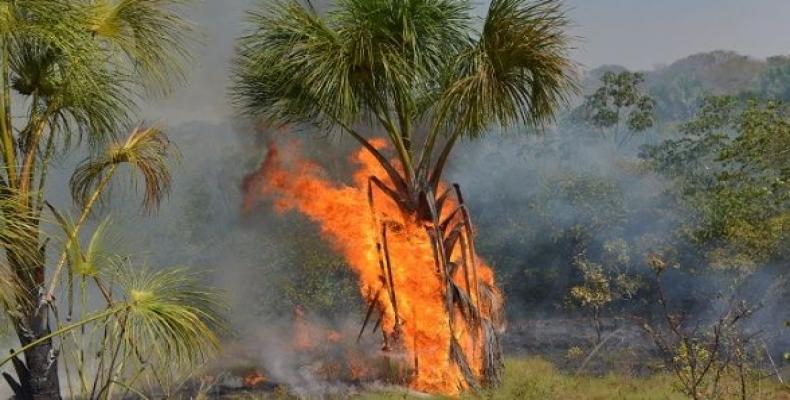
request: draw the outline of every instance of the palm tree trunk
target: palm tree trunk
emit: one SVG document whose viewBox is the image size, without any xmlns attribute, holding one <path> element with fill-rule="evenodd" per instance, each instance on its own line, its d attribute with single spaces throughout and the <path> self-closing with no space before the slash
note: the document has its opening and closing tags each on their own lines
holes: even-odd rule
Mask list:
<svg viewBox="0 0 790 400">
<path fill-rule="evenodd" d="M 36 400 L 41 399 L 60 399 L 60 386 L 58 374 L 58 358 L 51 338 L 46 341 L 25 351 L 25 363 L 27 367 L 29 378 L 29 389 L 30 399 Z M 47 320 L 42 322 L 34 322 L 32 335 L 34 339 L 49 335 L 50 331 Z M 24 332 L 20 337 L 20 341 L 25 336 Z"/>
<path fill-rule="evenodd" d="M 23 348 L 37 341 L 42 342 L 24 350 L 25 363 L 15 360 L 14 364 L 16 371 L 18 382 L 14 381 L 10 375 L 4 374 L 5 378 L 14 391 L 17 399 L 27 400 L 50 399 L 60 399 L 60 386 L 58 374 L 58 359 L 55 347 L 51 338 L 40 341 L 51 333 L 49 325 L 48 314 L 45 309 L 40 311 L 38 305 L 44 282 L 43 265 L 44 255 L 42 250 L 34 261 L 22 256 L 29 261 L 15 267 L 19 275 L 24 274 L 25 269 L 34 271 L 32 279 L 24 290 L 27 304 L 24 308 L 24 316 L 15 324 L 19 342 Z"/>
</svg>

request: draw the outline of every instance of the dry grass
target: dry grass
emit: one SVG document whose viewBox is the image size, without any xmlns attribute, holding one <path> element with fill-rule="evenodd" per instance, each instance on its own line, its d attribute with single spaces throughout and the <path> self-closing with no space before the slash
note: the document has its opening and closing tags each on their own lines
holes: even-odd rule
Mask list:
<svg viewBox="0 0 790 400">
<path fill-rule="evenodd" d="M 674 376 L 667 374 L 658 374 L 645 378 L 638 378 L 612 374 L 598 377 L 592 376 L 573 376 L 560 372 L 548 361 L 536 358 L 507 359 L 503 383 L 500 389 L 462 396 L 463 400 L 485 399 L 490 400 L 685 400 L 689 398 L 674 389 Z M 322 397 L 327 399 L 390 400 L 421 400 L 438 398 L 425 395 L 416 395 L 403 390 L 382 391 Z M 757 393 L 751 393 L 748 398 L 752 400 L 790 400 L 790 388 L 780 386 L 767 379 L 756 389 Z M 283 390 L 278 392 L 263 394 L 247 394 L 229 398 L 236 400 L 297 399 Z M 731 382 L 734 390 L 736 382 Z M 733 395 L 732 399 L 739 398 Z"/>
<path fill-rule="evenodd" d="M 572 376 L 559 372 L 550 362 L 535 358 L 507 360 L 503 384 L 499 389 L 462 397 L 465 399 L 518 400 L 683 400 L 688 398 L 675 390 L 673 376 L 666 374 L 659 374 L 646 378 L 637 378 L 618 375 L 609 375 L 601 377 L 585 376 Z M 790 388 L 782 388 L 767 379 L 748 399 L 755 400 L 790 400 Z M 373 400 L 420 399 L 403 393 L 371 393 L 357 396 L 358 399 Z"/>
</svg>

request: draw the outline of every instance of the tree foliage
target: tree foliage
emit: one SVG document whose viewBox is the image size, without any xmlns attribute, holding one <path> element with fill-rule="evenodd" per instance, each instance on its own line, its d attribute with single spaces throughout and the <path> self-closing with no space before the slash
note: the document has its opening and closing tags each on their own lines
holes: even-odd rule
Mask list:
<svg viewBox="0 0 790 400">
<path fill-rule="evenodd" d="M 610 140 L 619 147 L 627 143 L 631 139 L 632 135 L 653 127 L 655 120 L 654 110 L 656 103 L 653 98 L 645 94 L 640 86 L 644 81 L 643 73 L 624 71 L 617 73 L 606 71 L 601 78 L 601 86 L 592 94 L 586 97 L 584 103 L 578 112 L 582 120 L 600 131 L 602 135 Z"/>
<path fill-rule="evenodd" d="M 788 188 L 790 153 L 786 152 L 790 145 L 790 126 L 786 106 L 768 101 L 753 101 L 741 102 L 732 97 L 716 97 L 707 99 L 696 118 L 681 127 L 681 137 L 645 149 L 643 156 L 659 171 L 672 178 L 677 184 L 677 196 L 697 210 L 689 228 L 693 238 L 705 247 L 714 264 L 723 266 L 754 265 L 788 257 L 785 246 L 790 228 L 790 196 Z"/>
<path fill-rule="evenodd" d="M 569 40 L 564 32 L 568 22 L 556 1 L 493 0 L 479 30 L 467 2 L 443 0 L 388 1 L 341 0 L 324 15 L 297 1 L 267 2 L 250 14 L 250 28 L 240 42 L 236 65 L 234 94 L 238 105 L 245 113 L 280 123 L 317 123 L 327 128 L 337 128 L 356 139 L 377 156 L 400 191 L 418 186 L 415 181 L 430 182 L 435 186 L 451 149 L 460 137 L 481 135 L 493 125 L 507 126 L 517 121 L 534 124 L 549 120 L 572 87 L 571 64 L 567 56 Z M 368 142 L 376 127 L 384 128 L 403 171 L 402 175 Z M 367 132 L 357 132 L 356 125 L 368 128 Z M 445 143 L 441 150 L 436 147 L 443 139 Z"/>
</svg>

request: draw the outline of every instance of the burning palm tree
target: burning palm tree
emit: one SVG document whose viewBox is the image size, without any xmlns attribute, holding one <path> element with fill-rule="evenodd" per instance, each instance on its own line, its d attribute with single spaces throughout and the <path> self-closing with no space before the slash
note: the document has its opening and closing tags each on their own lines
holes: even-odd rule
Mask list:
<svg viewBox="0 0 790 400">
<path fill-rule="evenodd" d="M 373 240 L 372 251 L 352 256 L 358 250 L 347 246 L 344 252 L 358 270 L 369 305 L 362 331 L 376 310 L 380 316 L 373 330 L 381 326 L 386 349 L 405 348 L 413 358 L 417 387 L 444 392 L 498 382 L 502 366 L 497 336 L 501 303 L 491 272 L 474 252 L 472 224 L 459 187 L 442 183 L 442 174 L 455 145 L 460 139 L 480 137 L 496 125 L 505 128 L 519 122 L 537 127 L 550 119 L 574 87 L 565 16 L 558 1 L 492 0 L 486 16 L 479 21 L 467 2 L 448 0 L 341 0 L 324 12 L 297 1 L 268 2 L 250 16 L 251 30 L 242 38 L 236 63 L 235 92 L 237 103 L 248 114 L 275 123 L 291 125 L 314 124 L 327 131 L 339 131 L 357 140 L 368 154 L 357 156 L 365 166 L 356 186 L 364 188 L 366 204 L 370 210 L 361 239 Z M 272 150 L 265 175 L 277 189 L 296 196 L 296 207 L 319 220 L 327 218 L 325 210 L 310 206 L 323 191 L 344 195 L 321 183 L 306 165 L 298 174 L 283 175 Z M 428 287 L 434 278 L 438 286 L 430 295 L 437 301 L 416 306 L 409 285 Z M 422 343 L 417 323 L 446 331 L 437 343 Z M 437 354 L 448 360 L 454 373 L 434 374 L 431 382 L 421 378 L 442 367 L 444 361 L 431 359 Z M 336 237 L 345 234 L 330 222 L 323 229 Z M 442 320 L 421 321 L 419 314 L 441 314 Z M 411 261 L 429 253 L 430 263 L 417 266 Z M 406 275 L 421 276 L 427 269 L 431 275 L 416 283 Z M 376 138 L 376 130 L 386 134 L 386 144 Z M 368 274 L 362 264 L 373 265 L 377 272 Z M 352 207 L 343 218 L 356 221 Z"/>
</svg>

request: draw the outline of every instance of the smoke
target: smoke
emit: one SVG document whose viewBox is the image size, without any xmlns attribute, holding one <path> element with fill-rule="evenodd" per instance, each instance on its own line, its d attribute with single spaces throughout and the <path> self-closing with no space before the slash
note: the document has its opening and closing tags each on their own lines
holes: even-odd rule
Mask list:
<svg viewBox="0 0 790 400">
<path fill-rule="evenodd" d="M 358 146 L 348 139 L 305 132 L 277 132 L 228 121 L 183 123 L 171 126 L 167 132 L 183 156 L 173 164 L 174 190 L 155 216 L 141 217 L 137 198 L 131 188 L 116 184 L 111 202 L 103 211 L 112 218 L 111 234 L 122 239 L 113 251 L 138 256 L 153 266 L 188 266 L 204 271 L 208 283 L 226 291 L 233 334 L 226 338 L 228 349 L 220 366 L 246 359 L 263 368 L 271 379 L 304 394 L 352 390 L 354 381 L 330 378 L 315 369 L 327 364 L 344 365 L 347 351 L 359 349 L 368 366 L 377 364 L 380 336 L 367 336 L 359 346 L 354 339 L 365 312 L 352 271 L 323 238 L 315 224 L 297 213 L 278 214 L 268 201 L 245 210 L 241 187 L 245 175 L 257 169 L 265 154 L 265 145 L 274 138 L 299 138 L 306 158 L 319 161 L 333 181 L 350 182 L 349 154 Z M 605 247 L 624 239 L 628 244 L 629 271 L 647 282 L 635 302 L 618 302 L 607 315 L 608 319 L 622 312 L 651 312 L 650 272 L 643 260 L 650 252 L 665 250 L 677 227 L 693 210 L 668 209 L 665 196 L 672 183 L 641 168 L 634 148 L 617 150 L 578 128 L 562 126 L 539 133 L 514 130 L 459 144 L 446 179 L 460 184 L 477 230 L 478 253 L 492 264 L 503 287 L 511 329 L 505 338 L 506 352 L 540 351 L 559 361 L 569 346 L 590 343 L 591 329 L 584 314 L 568 307 L 568 289 L 581 281 L 572 259 L 582 251 L 595 260 L 606 256 Z M 738 295 L 755 304 L 762 302 L 764 307 L 752 318 L 752 328 L 763 330 L 766 343 L 775 354 L 790 347 L 782 323 L 790 318 L 783 306 L 790 288 L 780 266 L 768 266 L 739 283 Z M 692 272 L 699 264 L 668 272 L 665 283 L 677 307 L 704 320 L 717 316 L 716 296 L 732 292 L 735 275 Z M 345 341 L 335 346 L 339 354 L 328 351 L 300 352 L 282 343 L 294 335 L 293 315 L 297 306 L 305 310 L 310 324 L 341 333 Z M 62 173 L 52 178 L 56 205 L 63 210 L 71 207 L 66 186 L 68 177 Z M 647 339 L 630 330 L 622 346 L 646 346 Z M 691 243 L 671 243 L 673 251 L 684 253 Z M 73 159 L 57 161 L 67 170 Z M 612 320 L 611 329 L 622 323 Z"/>
<path fill-rule="evenodd" d="M 192 123 L 172 127 L 168 132 L 183 156 L 174 167 L 174 191 L 157 215 L 140 219 L 135 196 L 127 189 L 117 187 L 109 210 L 115 223 L 112 230 L 124 236 L 122 250 L 142 257 L 155 266 L 189 266 L 204 270 L 211 283 L 226 291 L 235 335 L 227 338 L 228 358 L 239 348 L 276 380 L 306 393 L 348 389 L 349 382 L 327 379 L 309 366 L 332 359 L 331 353 L 307 355 L 282 346 L 283 339 L 294 336 L 293 315 L 297 306 L 305 309 L 312 324 L 353 338 L 365 312 L 353 274 L 343 260 L 322 238 L 315 224 L 297 213 L 278 214 L 267 201 L 245 211 L 241 187 L 245 176 L 259 167 L 270 139 L 299 138 L 306 158 L 320 162 L 333 181 L 350 182 L 349 154 L 358 147 L 351 140 L 302 132 L 261 131 L 238 123 Z M 572 258 L 582 252 L 596 261 L 608 256 L 604 248 L 624 241 L 628 244 L 629 272 L 646 282 L 634 301 L 617 302 L 605 316 L 609 318 L 631 312 L 652 313 L 651 273 L 643 259 L 652 252 L 668 250 L 686 252 L 691 243 L 671 243 L 675 230 L 692 210 L 666 207 L 666 194 L 673 183 L 642 169 L 636 155 L 637 142 L 630 149 L 618 150 L 576 127 L 559 127 L 540 132 L 507 132 L 494 134 L 484 139 L 464 142 L 458 147 L 448 171 L 448 182 L 459 182 L 477 228 L 478 253 L 492 264 L 503 287 L 511 329 L 505 340 L 506 352 L 540 351 L 558 360 L 568 347 L 589 342 L 592 332 L 584 314 L 568 307 L 568 290 L 581 280 Z M 675 306 L 704 321 L 717 316 L 717 299 L 733 291 L 735 274 L 703 272 L 702 263 L 667 272 L 665 279 Z M 789 317 L 781 306 L 788 293 L 787 284 L 778 284 L 782 268 L 762 268 L 746 280 L 738 294 L 754 304 L 765 303 L 751 324 L 762 329 L 769 348 L 776 352 L 787 349 L 787 336 L 781 325 Z M 369 358 L 378 354 L 378 337 L 369 337 L 360 347 Z M 647 339 L 631 330 L 622 346 L 647 346 Z M 558 332 L 566 332 L 568 340 L 557 341 Z M 354 340 L 337 348 L 355 348 Z M 611 321 L 613 329 L 623 322 Z"/>
<path fill-rule="evenodd" d="M 639 147 L 654 140 L 655 132 L 648 132 L 624 148 L 617 148 L 583 127 L 561 124 L 541 132 L 509 132 L 463 143 L 456 151 L 448 175 L 450 181 L 460 183 L 478 229 L 478 250 L 483 257 L 491 261 L 505 290 L 508 314 L 513 321 L 538 320 L 553 326 L 542 334 L 534 332 L 512 332 L 507 342 L 513 348 L 528 347 L 534 350 L 544 343 L 543 352 L 556 344 L 556 332 L 563 331 L 572 336 L 581 329 L 589 331 L 589 326 L 579 326 L 577 319 L 586 315 L 570 305 L 569 288 L 582 282 L 573 258 L 581 254 L 597 262 L 615 265 L 614 271 L 634 276 L 641 284 L 633 299 L 616 299 L 603 314 L 612 321 L 611 329 L 630 324 L 626 321 L 615 321 L 616 317 L 637 314 L 648 319 L 656 313 L 655 278 L 647 262 L 649 255 L 656 254 L 680 260 L 680 265 L 664 274 L 662 281 L 674 308 L 689 315 L 689 323 L 703 326 L 719 317 L 729 300 L 737 299 L 759 308 L 743 329 L 758 333 L 776 358 L 787 348 L 790 337 L 784 325 L 790 314 L 783 305 L 790 293 L 790 284 L 783 267 L 771 265 L 757 267 L 752 274 L 712 269 L 699 255 L 692 240 L 679 234 L 684 222 L 693 217 L 695 210 L 672 203 L 673 182 L 650 171 L 637 156 Z M 634 334 L 631 340 L 644 341 L 646 337 Z"/>
<path fill-rule="evenodd" d="M 252 365 L 262 369 L 266 380 L 275 385 L 286 385 L 294 394 L 307 398 L 344 394 L 357 390 L 363 382 L 370 384 L 384 377 L 386 371 L 374 337 L 364 336 L 357 340 L 358 321 L 341 317 L 329 318 L 312 313 L 305 313 L 299 308 L 294 313 L 250 330 L 248 339 L 231 343 L 226 347 L 222 356 L 214 364 L 212 368 L 221 374 L 244 365 Z"/>
</svg>

